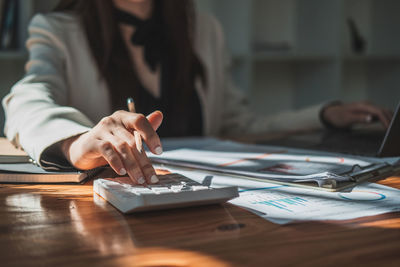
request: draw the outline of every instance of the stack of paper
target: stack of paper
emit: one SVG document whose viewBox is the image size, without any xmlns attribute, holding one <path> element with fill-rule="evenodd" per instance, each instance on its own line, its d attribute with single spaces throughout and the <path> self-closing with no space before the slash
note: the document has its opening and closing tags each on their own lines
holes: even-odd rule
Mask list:
<svg viewBox="0 0 400 267">
<path fill-rule="evenodd" d="M 148 155 L 154 163 L 190 168 L 234 176 L 244 177 L 250 179 L 288 184 L 292 183 L 298 186 L 316 186 L 320 189 L 335 190 L 353 186 L 358 182 L 362 182 L 371 178 L 391 175 L 399 166 L 379 160 L 349 156 L 344 156 L 340 154 L 328 153 L 306 150 L 283 148 L 272 146 L 262 146 L 248 145 L 225 141 L 206 142 L 202 139 L 201 144 L 208 144 L 202 147 L 192 145 L 190 148 L 175 149 L 165 152 L 160 156 Z M 186 147 L 184 142 L 181 147 Z"/>
</svg>

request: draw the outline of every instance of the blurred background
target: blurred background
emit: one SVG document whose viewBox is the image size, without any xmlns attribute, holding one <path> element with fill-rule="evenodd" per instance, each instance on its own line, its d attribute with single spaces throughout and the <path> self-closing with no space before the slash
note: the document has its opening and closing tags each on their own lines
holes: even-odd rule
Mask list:
<svg viewBox="0 0 400 267">
<path fill-rule="evenodd" d="M 227 45 L 232 58 L 232 76 L 237 85 L 248 96 L 251 107 L 257 113 L 270 114 L 336 99 L 347 101 L 369 100 L 379 105 L 394 108 L 400 98 L 400 0 L 196 0 L 196 4 L 198 11 L 212 13 L 221 23 L 225 32 Z M 0 97 L 5 96 L 15 82 L 22 78 L 27 55 L 24 44 L 27 36 L 27 26 L 34 13 L 50 11 L 59 0 L 0 0 Z M 2 108 L 0 114 L 0 127 L 3 128 L 4 116 Z"/>
</svg>

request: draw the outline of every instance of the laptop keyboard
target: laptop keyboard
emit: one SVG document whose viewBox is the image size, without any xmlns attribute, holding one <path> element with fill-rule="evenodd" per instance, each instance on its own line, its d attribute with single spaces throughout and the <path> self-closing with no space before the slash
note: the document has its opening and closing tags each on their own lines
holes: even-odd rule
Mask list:
<svg viewBox="0 0 400 267">
<path fill-rule="evenodd" d="M 356 155 L 365 156 L 376 156 L 382 142 L 384 132 L 377 131 L 365 132 L 349 132 L 345 131 L 329 132 L 316 132 L 308 133 L 286 137 L 284 138 L 263 143 L 263 144 L 283 146 L 307 149 L 332 152 Z"/>
</svg>

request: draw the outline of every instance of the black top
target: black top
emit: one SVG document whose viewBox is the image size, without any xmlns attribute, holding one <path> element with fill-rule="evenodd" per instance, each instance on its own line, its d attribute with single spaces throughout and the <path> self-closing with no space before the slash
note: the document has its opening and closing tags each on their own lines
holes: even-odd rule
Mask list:
<svg viewBox="0 0 400 267">
<path fill-rule="evenodd" d="M 159 98 L 153 96 L 143 85 L 139 83 L 140 88 L 136 91 L 138 95 L 132 95 L 135 102 L 137 112 L 147 115 L 156 110 L 160 110 L 164 116 L 163 122 L 157 132 L 160 137 L 199 136 L 203 135 L 203 119 L 199 96 L 194 87 L 188 96 L 184 107 L 175 100 L 176 93 L 172 85 L 173 84 L 169 79 L 174 76 L 171 72 L 175 69 L 174 64 L 174 59 L 169 57 L 168 53 L 164 53 L 165 43 L 165 37 L 161 28 L 159 16 L 154 16 L 147 20 L 142 20 L 131 14 L 116 8 L 115 13 L 116 19 L 123 23 L 135 26 L 137 28 L 131 38 L 131 42 L 136 45 L 144 46 L 144 56 L 146 64 L 154 71 L 159 64 L 161 66 L 160 85 L 161 89 L 161 93 Z"/>
<path fill-rule="evenodd" d="M 174 105 L 174 99 L 171 99 L 171 91 L 169 87 L 165 86 L 167 83 L 166 81 L 168 77 L 167 71 L 167 64 L 163 63 L 161 71 L 161 94 L 159 98 L 154 97 L 148 90 L 141 85 L 140 96 L 140 103 L 136 103 L 137 112 L 147 115 L 156 110 L 160 110 L 164 116 L 163 121 L 160 127 L 157 131 L 160 137 L 198 136 L 203 136 L 203 120 L 202 111 L 198 94 L 195 92 L 188 98 L 186 109 L 181 109 L 177 112 L 170 109 L 171 105 Z"/>
</svg>

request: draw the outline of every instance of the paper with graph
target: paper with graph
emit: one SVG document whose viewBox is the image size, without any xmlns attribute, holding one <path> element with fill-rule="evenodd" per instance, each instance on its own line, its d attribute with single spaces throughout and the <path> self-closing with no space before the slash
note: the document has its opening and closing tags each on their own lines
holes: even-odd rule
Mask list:
<svg viewBox="0 0 400 267">
<path fill-rule="evenodd" d="M 362 174 L 378 170 L 387 170 L 391 168 L 391 165 L 370 159 L 364 159 L 336 154 L 329 154 L 318 152 L 269 146 L 256 146 L 240 144 L 232 142 L 218 142 L 210 146 L 202 148 L 187 148 L 177 149 L 166 152 L 160 156 L 149 155 L 153 162 L 158 163 L 210 171 L 240 176 L 244 177 L 293 183 L 308 183 L 312 182 L 316 183 L 321 187 L 335 188 L 338 182 L 354 182 L 354 174 Z"/>
<path fill-rule="evenodd" d="M 243 207 L 256 214 L 266 219 L 276 223 L 285 223 L 297 220 L 343 220 L 375 215 L 390 212 L 400 211 L 400 190 L 377 184 L 369 183 L 365 183 L 358 185 L 348 192 L 327 192 L 262 182 L 244 179 L 232 179 L 231 177 L 222 175 L 211 175 L 206 172 L 189 170 L 183 171 L 179 169 L 169 168 L 171 172 L 178 172 L 202 184 L 217 187 L 236 185 L 240 188 L 239 197 L 229 201 L 232 204 Z"/>
<path fill-rule="evenodd" d="M 268 185 L 260 188 L 248 189 L 242 189 L 240 192 L 240 197 L 231 201 L 232 204 L 241 206 L 257 212 L 263 217 L 265 217 L 273 221 L 280 220 L 342 220 L 375 215 L 389 212 L 400 211 L 400 190 L 376 184 L 366 183 L 361 185 L 357 185 L 351 192 L 327 192 L 303 189 L 292 187 L 272 185 Z"/>
</svg>

